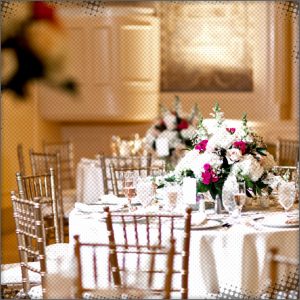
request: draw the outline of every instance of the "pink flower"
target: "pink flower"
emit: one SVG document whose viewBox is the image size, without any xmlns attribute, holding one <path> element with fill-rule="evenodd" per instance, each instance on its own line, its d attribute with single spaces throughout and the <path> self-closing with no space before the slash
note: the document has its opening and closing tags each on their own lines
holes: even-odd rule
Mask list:
<svg viewBox="0 0 300 300">
<path fill-rule="evenodd" d="M 202 182 L 207 185 L 211 183 L 212 182 L 217 182 L 219 179 L 215 172 L 213 170 L 210 164 L 207 163 L 203 165 L 205 171 L 201 173 L 202 177 Z"/>
<path fill-rule="evenodd" d="M 202 175 L 202 182 L 207 185 L 210 184 L 211 180 L 211 174 L 208 172 L 203 172 Z"/>
<path fill-rule="evenodd" d="M 245 142 L 241 141 L 237 141 L 235 142 L 234 142 L 233 146 L 236 148 L 240 149 L 243 155 L 244 154 L 246 153 L 246 148 L 247 144 Z"/>
<path fill-rule="evenodd" d="M 208 140 L 202 140 L 202 141 L 195 145 L 195 149 L 198 150 L 199 150 L 200 153 L 205 151 L 206 149 L 206 145 L 207 147 Z"/>
<path fill-rule="evenodd" d="M 226 128 L 226 129 L 229 133 L 234 134 L 236 130 L 236 128 Z"/>
<path fill-rule="evenodd" d="M 210 164 L 206 163 L 207 164 L 203 164 L 205 165 L 203 166 L 205 171 L 211 171 L 211 169 L 212 169 Z"/>
</svg>

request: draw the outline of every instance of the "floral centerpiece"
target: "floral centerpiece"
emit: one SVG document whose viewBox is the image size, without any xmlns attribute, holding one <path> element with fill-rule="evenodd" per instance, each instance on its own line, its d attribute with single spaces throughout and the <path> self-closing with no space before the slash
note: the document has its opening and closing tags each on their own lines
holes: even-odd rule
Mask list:
<svg viewBox="0 0 300 300">
<path fill-rule="evenodd" d="M 164 138 L 168 140 L 169 154 L 170 157 L 176 155 L 180 150 L 186 149 L 192 146 L 191 137 L 196 128 L 195 124 L 196 125 L 198 121 L 199 109 L 196 103 L 189 115 L 182 112 L 181 102 L 178 96 L 176 95 L 172 110 L 170 110 L 161 104 L 160 107 L 160 116 L 158 117 L 147 131 L 145 136 L 146 144 L 154 151 L 156 151 L 157 147 L 156 143 L 158 138 Z"/>
<path fill-rule="evenodd" d="M 212 116 L 214 120 L 214 126 L 207 128 L 204 124 L 202 116 L 200 116 L 197 128 L 191 137 L 193 147 L 179 163 L 176 167 L 173 173 L 163 179 L 166 181 L 175 181 L 182 183 L 184 177 L 192 177 L 197 179 L 197 192 L 209 192 L 213 199 L 218 195 L 222 196 L 222 191 L 225 181 L 233 177 L 238 181 L 244 181 L 246 185 L 247 195 L 250 197 L 257 194 L 261 194 L 262 189 L 266 188 L 270 192 L 269 182 L 271 177 L 269 175 L 270 171 L 275 164 L 274 158 L 267 150 L 262 138 L 256 134 L 248 127 L 246 114 L 243 115 L 241 126 L 237 127 L 231 127 L 226 124 L 223 113 L 217 103 L 213 109 Z"/>
</svg>

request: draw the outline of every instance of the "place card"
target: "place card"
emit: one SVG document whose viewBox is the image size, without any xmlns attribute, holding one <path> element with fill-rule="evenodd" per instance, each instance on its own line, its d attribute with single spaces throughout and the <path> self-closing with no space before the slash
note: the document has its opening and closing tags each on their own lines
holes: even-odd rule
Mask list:
<svg viewBox="0 0 300 300">
<path fill-rule="evenodd" d="M 169 156 L 169 142 L 167 138 L 157 138 L 156 141 L 156 149 L 157 155 L 158 157 L 162 157 Z"/>
<path fill-rule="evenodd" d="M 196 204 L 196 180 L 195 178 L 185 177 L 183 180 L 182 190 L 183 200 L 184 204 Z"/>
</svg>

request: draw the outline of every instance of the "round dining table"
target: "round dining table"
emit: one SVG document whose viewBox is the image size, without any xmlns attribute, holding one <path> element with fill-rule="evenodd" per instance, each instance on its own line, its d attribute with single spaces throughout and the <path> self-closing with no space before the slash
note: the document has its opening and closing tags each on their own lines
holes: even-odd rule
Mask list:
<svg viewBox="0 0 300 300">
<path fill-rule="evenodd" d="M 229 293 L 239 295 L 261 297 L 268 287 L 269 269 L 268 254 L 271 248 L 277 248 L 282 255 L 294 258 L 298 258 L 299 230 L 298 226 L 275 222 L 272 221 L 277 220 L 281 221 L 286 217 L 280 208 L 276 207 L 265 210 L 253 207 L 243 213 L 240 222 L 229 222 L 226 214 L 217 215 L 207 209 L 207 219 L 212 226 L 192 226 L 191 235 L 189 266 L 189 299 L 214 298 L 218 295 Z M 70 243 L 74 243 L 74 236 L 79 235 L 81 242 L 108 243 L 107 231 L 102 206 L 79 203 L 71 212 L 69 216 L 69 233 Z M 178 228 L 176 233 L 178 250 L 181 246 L 183 230 Z M 115 235 L 122 235 L 122 224 L 116 226 Z M 283 272 L 279 275 L 284 279 L 288 275 Z M 142 232 L 143 224 L 138 224 Z M 298 210 L 294 208 L 292 212 L 297 213 Z"/>
</svg>

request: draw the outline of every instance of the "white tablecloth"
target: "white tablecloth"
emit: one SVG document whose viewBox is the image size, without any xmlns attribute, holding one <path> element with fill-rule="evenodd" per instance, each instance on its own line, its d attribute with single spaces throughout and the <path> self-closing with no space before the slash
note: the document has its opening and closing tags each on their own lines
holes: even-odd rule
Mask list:
<svg viewBox="0 0 300 300">
<path fill-rule="evenodd" d="M 258 230 L 252 227 L 241 224 L 236 224 L 226 230 L 223 228 L 211 230 L 193 230 L 191 236 L 190 258 L 189 293 L 190 298 L 206 297 L 211 293 L 218 293 L 226 288 L 230 288 L 244 293 L 247 295 L 254 295 L 261 294 L 267 284 L 268 273 L 267 252 L 270 248 L 275 247 L 279 248 L 279 253 L 291 257 L 298 257 L 298 228 L 284 228 L 280 229 L 276 228 L 262 227 Z M 105 222 L 101 221 L 101 214 L 97 213 L 87 214 L 81 213 L 75 209 L 70 213 L 69 226 L 70 243 L 73 243 L 73 236 L 78 234 L 82 242 L 108 242 Z M 182 231 L 178 229 L 176 234 L 178 246 L 180 247 L 182 235 Z M 119 230 L 116 234 L 121 236 L 121 225 Z"/>
</svg>

